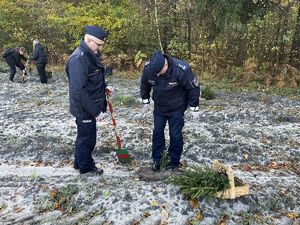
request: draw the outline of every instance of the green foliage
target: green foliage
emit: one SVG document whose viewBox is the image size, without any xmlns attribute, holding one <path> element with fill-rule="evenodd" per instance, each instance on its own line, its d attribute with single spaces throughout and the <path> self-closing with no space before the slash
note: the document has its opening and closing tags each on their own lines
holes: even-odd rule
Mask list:
<svg viewBox="0 0 300 225">
<path fill-rule="evenodd" d="M 184 59 L 188 59 L 189 52 L 187 43 L 183 43 L 178 40 L 178 38 L 173 38 L 170 42 L 167 47 L 168 47 L 168 52 L 172 55 L 176 57 Z"/>
<path fill-rule="evenodd" d="M 74 194 L 75 196 L 78 192 L 78 188 L 76 186 L 72 185 L 68 185 L 68 186 L 60 188 L 61 189 L 52 189 L 54 190 L 50 191 L 49 196 L 52 203 L 51 208 L 54 209 L 68 212 L 69 213 L 73 213 L 71 212 L 76 211 L 76 209 L 74 201 Z"/>
<path fill-rule="evenodd" d="M 161 164 L 162 167 L 166 167 L 167 165 L 170 161 L 170 157 L 167 150 L 166 149 L 163 153 L 160 164 Z"/>
<path fill-rule="evenodd" d="M 133 107 L 138 104 L 136 100 L 133 96 L 123 95 L 119 95 L 114 98 L 114 104 L 117 106 L 124 107 L 128 108 Z"/>
<path fill-rule="evenodd" d="M 147 55 L 144 53 L 140 51 L 139 50 L 135 56 L 134 61 L 134 62 L 137 68 L 139 68 L 141 65 L 143 61 L 143 60 L 147 58 Z"/>
<path fill-rule="evenodd" d="M 196 58 L 195 67 L 202 71 L 217 72 L 219 80 L 224 73 L 229 74 L 234 66 L 241 68 L 248 58 L 254 58 L 257 64 L 258 73 L 268 65 L 290 64 L 299 70 L 300 22 L 299 5 L 297 1 L 287 1 L 211 0 L 191 1 L 187 0 L 173 1 L 157 1 L 158 17 L 158 26 L 156 26 L 154 14 L 154 6 L 150 1 L 142 0 L 114 0 L 108 1 L 88 0 L 84 1 L 56 0 L 43 1 L 39 0 L 0 0 L 0 50 L 10 47 L 24 46 L 29 54 L 32 52 L 32 40 L 38 38 L 46 49 L 50 62 L 65 62 L 68 56 L 78 45 L 84 34 L 84 26 L 93 24 L 102 26 L 110 32 L 109 37 L 103 53 L 112 56 L 115 64 L 122 68 L 122 60 L 118 61 L 120 55 L 128 55 L 126 63 L 133 61 L 139 70 L 144 59 L 160 46 L 157 42 L 157 27 L 160 31 L 162 46 L 166 52 L 176 57 L 184 59 Z"/>
<path fill-rule="evenodd" d="M 212 90 L 210 86 L 203 86 L 205 87 L 201 89 L 201 97 L 207 100 L 211 100 L 215 98 L 215 94 L 213 90 Z"/>
<path fill-rule="evenodd" d="M 230 187 L 229 180 L 227 176 L 215 171 L 208 167 L 203 168 L 199 167 L 193 167 L 184 171 L 184 175 L 172 176 L 169 180 L 169 182 L 174 185 L 179 186 L 183 194 L 192 199 L 199 199 L 203 197 L 212 198 L 217 192 L 226 190 Z"/>
</svg>

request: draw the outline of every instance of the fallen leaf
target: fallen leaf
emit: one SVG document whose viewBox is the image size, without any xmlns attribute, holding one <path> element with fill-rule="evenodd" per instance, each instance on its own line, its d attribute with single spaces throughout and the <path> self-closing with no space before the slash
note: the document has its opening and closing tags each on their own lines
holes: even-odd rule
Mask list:
<svg viewBox="0 0 300 225">
<path fill-rule="evenodd" d="M 161 211 L 161 225 L 169 224 L 167 223 L 169 214 L 167 210 L 167 204 L 166 206 L 165 204 L 161 206 L 162 210 Z"/>
<path fill-rule="evenodd" d="M 195 209 L 198 209 L 199 207 L 198 201 L 194 199 L 190 200 L 190 202 L 191 206 Z"/>
<path fill-rule="evenodd" d="M 152 202 L 150 203 L 152 207 L 154 207 L 158 206 L 158 205 L 157 201 L 153 200 L 154 201 L 150 201 Z"/>
<path fill-rule="evenodd" d="M 18 207 L 18 206 L 14 208 L 14 212 L 17 213 L 18 213 L 24 210 L 24 208 L 20 207 Z"/>
<path fill-rule="evenodd" d="M 189 219 L 187 225 L 192 225 L 199 224 L 199 222 L 203 220 L 204 217 L 202 213 L 200 212 L 199 211 L 196 215 Z"/>
<path fill-rule="evenodd" d="M 300 218 L 299 217 L 299 215 L 297 213 L 293 212 L 290 212 L 287 214 L 289 218 L 294 219 Z"/>
</svg>

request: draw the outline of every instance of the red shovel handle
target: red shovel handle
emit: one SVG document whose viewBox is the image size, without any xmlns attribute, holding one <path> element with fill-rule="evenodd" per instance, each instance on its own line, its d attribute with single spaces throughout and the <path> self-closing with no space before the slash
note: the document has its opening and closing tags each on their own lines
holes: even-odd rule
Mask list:
<svg viewBox="0 0 300 225">
<path fill-rule="evenodd" d="M 108 99 L 108 104 L 110 113 L 113 113 L 113 108 L 112 104 Z"/>
<path fill-rule="evenodd" d="M 117 142 L 118 150 L 121 150 L 122 149 L 121 140 L 119 136 L 116 136 Z"/>
<path fill-rule="evenodd" d="M 118 150 L 121 150 L 122 148 L 121 140 L 118 134 L 117 130 L 117 126 L 116 121 L 113 114 L 114 110 L 113 109 L 112 102 L 111 104 L 109 96 L 107 93 L 107 98 L 109 109 L 109 110 L 111 114 L 112 123 L 114 127 L 114 132 L 116 137 L 117 147 L 118 145 Z"/>
</svg>

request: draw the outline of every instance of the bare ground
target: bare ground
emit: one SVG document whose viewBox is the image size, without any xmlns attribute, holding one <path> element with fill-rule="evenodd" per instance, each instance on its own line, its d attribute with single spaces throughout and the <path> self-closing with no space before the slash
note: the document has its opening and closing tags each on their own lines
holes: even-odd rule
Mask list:
<svg viewBox="0 0 300 225">
<path fill-rule="evenodd" d="M 151 112 L 142 115 L 139 94 L 139 81 L 121 79 L 110 77 L 109 80 L 115 89 L 114 102 L 116 107 L 117 121 L 124 146 L 128 149 L 133 160 L 132 164 L 127 166 L 117 163 L 113 150 L 115 146 L 112 127 L 109 120 L 98 125 L 98 137 L 94 156 L 96 163 L 104 169 L 104 176 L 82 175 L 72 168 L 73 153 L 76 130 L 75 122 L 68 111 L 68 85 L 64 74 L 54 74 L 48 85 L 40 85 L 35 73 L 24 83 L 8 83 L 8 74 L 2 73 L 0 77 L 0 204 L 0 224 L 107 224 L 133 225 L 142 224 L 173 224 L 177 225 L 190 224 L 227 224 L 299 224 L 300 180 L 300 101 L 277 96 L 267 95 L 261 92 L 251 93 L 233 93 L 218 91 L 216 100 L 201 100 L 201 115 L 198 121 L 192 122 L 187 111 L 184 132 L 185 143 L 182 162 L 185 167 L 193 165 L 210 165 L 215 158 L 233 167 L 236 175 L 250 185 L 250 195 L 233 200 L 224 200 L 214 199 L 210 201 L 203 199 L 193 205 L 178 189 L 165 181 L 172 173 L 165 171 L 153 175 L 149 170 L 151 147 L 152 117 Z M 126 99 L 135 100 L 129 104 L 126 103 Z"/>
</svg>

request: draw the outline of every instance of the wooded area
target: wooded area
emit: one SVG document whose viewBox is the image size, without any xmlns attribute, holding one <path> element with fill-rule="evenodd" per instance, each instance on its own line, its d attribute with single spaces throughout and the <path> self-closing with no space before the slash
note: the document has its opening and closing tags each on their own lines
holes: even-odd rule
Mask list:
<svg viewBox="0 0 300 225">
<path fill-rule="evenodd" d="M 40 40 L 46 48 L 51 63 L 64 63 L 68 56 L 78 44 L 83 34 L 83 27 L 88 24 L 101 25 L 110 32 L 108 43 L 104 49 L 105 56 L 110 56 L 110 63 L 120 69 L 132 70 L 138 68 L 141 64 L 142 60 L 147 59 L 156 48 L 161 48 L 167 53 L 186 60 L 200 73 L 206 71 L 225 76 L 232 76 L 239 75 L 236 79 L 240 79 L 246 82 L 259 74 L 266 84 L 275 84 L 281 86 L 298 87 L 300 79 L 299 73 L 300 65 L 299 59 L 300 53 L 300 8 L 298 0 L 101 0 L 87 0 L 83 1 L 75 0 L 0 0 L 0 50 L 8 47 L 23 46 L 30 52 L 32 48 L 32 40 L 36 38 Z"/>
</svg>

